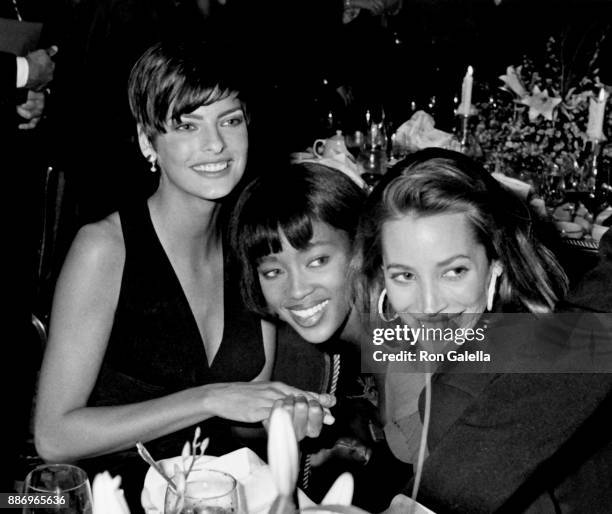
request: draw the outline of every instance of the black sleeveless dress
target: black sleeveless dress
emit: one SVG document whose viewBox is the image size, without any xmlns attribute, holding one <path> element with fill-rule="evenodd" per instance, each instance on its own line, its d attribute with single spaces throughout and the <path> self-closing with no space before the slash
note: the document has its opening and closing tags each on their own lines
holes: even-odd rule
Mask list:
<svg viewBox="0 0 612 514">
<path fill-rule="evenodd" d="M 235 277 L 239 275 L 230 269 L 226 258 L 224 268 L 224 325 L 222 341 L 212 363 L 208 364 L 205 348 L 195 319 L 179 281 L 153 227 L 147 203 L 143 202 L 119 211 L 126 253 L 119 298 L 107 350 L 99 375 L 88 402 L 88 406 L 116 406 L 148 400 L 200 385 L 223 382 L 250 381 L 260 373 L 265 363 L 260 318 L 244 309 Z M 82 461 L 80 465 L 88 471 L 92 480 L 95 473 L 105 470 L 122 475 L 122 482 L 132 513 L 140 510 L 139 499 L 145 473 L 148 467 L 133 449 Z M 240 424 L 215 418 L 199 423 L 204 437 L 211 437 L 207 454 L 219 455 L 241 447 L 244 443 L 233 438 L 231 426 Z M 145 443 L 155 460 L 179 455 L 185 442 L 193 440 L 194 426 Z"/>
</svg>

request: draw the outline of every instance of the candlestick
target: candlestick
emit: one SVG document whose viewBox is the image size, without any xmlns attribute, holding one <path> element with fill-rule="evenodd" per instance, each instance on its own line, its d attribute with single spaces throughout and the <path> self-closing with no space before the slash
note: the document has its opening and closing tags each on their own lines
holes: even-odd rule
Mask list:
<svg viewBox="0 0 612 514">
<path fill-rule="evenodd" d="M 606 103 L 608 95 L 605 90 L 601 87 L 598 97 L 590 99 L 589 110 L 589 117 L 587 127 L 587 135 L 590 140 L 597 141 L 604 139 L 603 129 L 603 125 Z"/>
<path fill-rule="evenodd" d="M 473 70 L 472 66 L 468 66 L 467 71 L 462 83 L 461 104 L 459 108 L 458 113 L 466 116 L 470 116 L 472 94 L 473 80 Z"/>
</svg>

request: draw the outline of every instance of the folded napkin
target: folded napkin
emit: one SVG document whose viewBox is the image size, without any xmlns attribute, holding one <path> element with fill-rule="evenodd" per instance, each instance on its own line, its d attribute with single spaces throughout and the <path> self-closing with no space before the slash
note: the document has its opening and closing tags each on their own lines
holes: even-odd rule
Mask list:
<svg viewBox="0 0 612 514">
<path fill-rule="evenodd" d="M 431 147 L 435 147 L 457 149 L 457 144 L 456 140 L 452 134 L 434 128 L 435 125 L 434 118 L 430 115 L 423 111 L 416 111 L 409 120 L 403 123 L 397 130 L 395 134 L 395 143 L 411 152 L 421 149 Z"/>
<path fill-rule="evenodd" d="M 323 165 L 337 170 L 343 173 L 362 189 L 367 189 L 367 185 L 361 177 L 362 170 L 350 154 L 336 153 L 329 157 L 318 157 L 310 148 L 305 152 L 298 152 L 291 154 L 291 163 L 313 163 Z"/>
<path fill-rule="evenodd" d="M 247 448 L 242 448 L 220 457 L 202 456 L 190 474 L 190 479 L 197 478 L 199 469 L 211 469 L 225 472 L 233 476 L 239 484 L 239 494 L 246 503 L 246 512 L 257 514 L 265 514 L 278 494 L 269 467 L 253 452 Z M 146 514 L 163 513 L 167 483 L 154 469 L 150 468 L 147 473 L 145 479 L 142 498 L 142 504 Z M 159 461 L 164 470 L 168 470 L 170 476 L 175 464 L 181 464 L 181 456 L 170 458 Z"/>
</svg>

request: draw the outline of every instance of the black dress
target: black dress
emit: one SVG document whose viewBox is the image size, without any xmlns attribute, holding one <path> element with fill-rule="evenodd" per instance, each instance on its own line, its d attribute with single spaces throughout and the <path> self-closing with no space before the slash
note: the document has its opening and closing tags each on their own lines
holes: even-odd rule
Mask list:
<svg viewBox="0 0 612 514">
<path fill-rule="evenodd" d="M 260 318 L 244 310 L 238 288 L 230 279 L 237 275 L 225 266 L 224 313 L 224 330 L 221 344 L 212 362 L 208 364 L 205 348 L 195 319 L 179 281 L 153 227 L 146 201 L 119 211 L 126 251 L 120 294 L 108 346 L 97 381 L 88 401 L 88 406 L 113 406 L 145 401 L 204 384 L 224 382 L 250 381 L 260 373 L 265 363 Z M 94 474 L 104 470 L 123 476 L 122 484 L 132 512 L 140 510 L 139 499 L 147 466 L 134 448 L 80 462 L 93 479 Z M 232 434 L 231 426 L 240 424 L 217 418 L 213 418 L 199 424 L 204 437 L 211 437 L 207 454 L 220 455 L 243 446 Z M 145 445 L 156 460 L 179 455 L 185 442 L 193 439 L 195 425 L 149 442 Z"/>
</svg>

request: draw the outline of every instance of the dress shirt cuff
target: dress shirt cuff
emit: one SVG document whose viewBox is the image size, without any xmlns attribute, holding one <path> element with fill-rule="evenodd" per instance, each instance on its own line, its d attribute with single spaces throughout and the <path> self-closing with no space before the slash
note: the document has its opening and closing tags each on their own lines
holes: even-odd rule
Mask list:
<svg viewBox="0 0 612 514">
<path fill-rule="evenodd" d="M 25 57 L 17 57 L 17 63 L 16 86 L 18 88 L 22 88 L 26 86 L 29 74 L 29 65 Z"/>
</svg>

